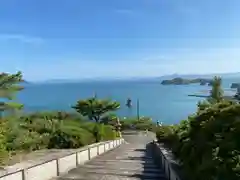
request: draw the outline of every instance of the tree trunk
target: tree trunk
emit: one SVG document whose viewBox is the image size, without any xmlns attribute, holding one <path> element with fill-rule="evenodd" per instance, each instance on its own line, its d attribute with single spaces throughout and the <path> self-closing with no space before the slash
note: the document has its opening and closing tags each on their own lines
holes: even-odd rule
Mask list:
<svg viewBox="0 0 240 180">
<path fill-rule="evenodd" d="M 98 117 L 100 116 L 94 116 L 93 119 L 94 119 L 96 123 L 98 123 L 100 118 Z"/>
</svg>

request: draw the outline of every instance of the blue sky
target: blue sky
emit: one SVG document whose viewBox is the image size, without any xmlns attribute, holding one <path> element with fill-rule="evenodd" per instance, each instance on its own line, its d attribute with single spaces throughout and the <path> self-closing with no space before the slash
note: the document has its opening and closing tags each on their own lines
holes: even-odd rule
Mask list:
<svg viewBox="0 0 240 180">
<path fill-rule="evenodd" d="M 192 73 L 235 72 L 239 71 L 240 63 L 240 0 L 234 0 L 118 0 L 1 0 L 0 5 L 0 58 L 1 64 L 0 71 L 8 72 L 23 71 L 25 78 L 29 80 L 63 79 L 100 78 L 119 78 L 157 76 L 174 73 L 181 73 L 188 74 Z"/>
</svg>

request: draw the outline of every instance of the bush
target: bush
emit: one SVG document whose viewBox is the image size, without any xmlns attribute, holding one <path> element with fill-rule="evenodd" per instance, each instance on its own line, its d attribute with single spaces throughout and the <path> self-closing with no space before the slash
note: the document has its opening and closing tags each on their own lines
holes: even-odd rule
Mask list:
<svg viewBox="0 0 240 180">
<path fill-rule="evenodd" d="M 0 165 L 3 165 L 4 160 L 8 154 L 7 152 L 6 145 L 6 123 L 4 119 L 1 119 L 0 124 Z"/>
<path fill-rule="evenodd" d="M 93 135 L 89 132 L 79 127 L 71 128 L 73 127 L 62 127 L 62 128 L 57 130 L 52 134 L 50 136 L 50 140 L 48 146 L 48 148 L 56 148 L 61 149 L 74 148 L 78 148 L 89 144 L 94 143 L 94 139 Z"/>
<path fill-rule="evenodd" d="M 144 130 L 149 129 L 147 130 L 155 131 L 156 125 L 152 120 L 151 118 L 146 117 L 142 117 L 138 120 L 137 118 L 128 118 L 120 121 L 120 122 L 122 125 L 121 129 L 124 130 L 128 130 L 134 128 L 138 130 Z"/>
<path fill-rule="evenodd" d="M 109 140 L 117 138 L 116 137 L 116 133 L 113 126 L 109 125 L 99 124 L 98 123 L 86 122 L 87 123 L 82 123 L 81 126 L 82 128 L 87 130 L 94 135 L 95 141 L 96 142 Z"/>
<path fill-rule="evenodd" d="M 173 152 L 180 161 L 185 173 L 190 179 L 201 180 L 216 180 L 214 179 L 223 180 L 228 179 L 235 180 L 240 179 L 240 170 L 239 166 L 240 162 L 240 143 L 239 139 L 240 131 L 240 104 L 236 104 L 231 102 L 224 101 L 219 103 L 214 104 L 192 116 L 187 120 L 183 121 L 178 125 L 174 127 L 172 132 L 170 131 L 170 127 L 160 129 L 157 136 L 159 140 L 169 144 Z"/>
<path fill-rule="evenodd" d="M 78 148 L 90 144 L 101 141 L 110 140 L 116 138 L 116 133 L 113 129 L 113 126 L 109 125 L 100 124 L 87 121 L 79 121 L 79 119 L 73 119 L 75 120 L 67 119 L 62 120 L 58 119 L 50 119 L 49 116 L 40 116 L 38 113 L 37 116 L 26 117 L 16 118 L 8 118 L 5 120 L 1 119 L 0 124 L 0 163 L 3 163 L 5 158 L 8 157 L 8 152 L 23 151 L 33 151 L 45 148 L 56 148 L 60 149 L 67 148 Z"/>
<path fill-rule="evenodd" d="M 170 136 L 172 136 L 174 132 L 173 131 L 172 127 L 170 126 L 162 126 L 158 128 L 156 132 L 156 136 L 159 142 L 162 143 L 168 143 L 166 144 L 170 143 Z"/>
<path fill-rule="evenodd" d="M 49 134 L 40 134 L 36 132 L 22 131 L 20 136 L 17 136 L 12 142 L 8 142 L 7 147 L 8 150 L 10 151 L 21 150 L 25 150 L 32 151 L 39 150 L 45 148 L 47 148 L 47 144 L 49 143 Z"/>
<path fill-rule="evenodd" d="M 103 136 L 103 140 L 105 141 L 115 139 L 118 137 L 116 131 L 112 128 L 114 127 L 110 125 L 106 125 L 104 126 L 103 127 L 103 133 L 104 131 Z"/>
<path fill-rule="evenodd" d="M 54 119 L 63 120 L 67 120 L 72 119 L 70 120 L 84 121 L 85 119 L 80 114 L 72 112 L 52 111 L 44 111 L 42 112 L 36 112 L 28 114 L 23 115 L 22 114 L 21 119 L 26 119 L 24 120 L 28 119 L 30 120 L 37 119 Z"/>
</svg>

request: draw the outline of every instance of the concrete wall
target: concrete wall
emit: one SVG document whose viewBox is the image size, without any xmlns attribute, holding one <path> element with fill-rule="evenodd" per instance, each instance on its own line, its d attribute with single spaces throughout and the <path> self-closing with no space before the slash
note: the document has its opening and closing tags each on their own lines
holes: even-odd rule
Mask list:
<svg viewBox="0 0 240 180">
<path fill-rule="evenodd" d="M 120 145 L 124 142 L 124 139 L 118 139 L 116 140 L 99 143 L 93 144 L 77 150 L 60 157 L 56 158 L 43 162 L 37 163 L 33 165 L 22 165 L 25 167 L 19 168 L 13 168 L 9 169 L 2 173 L 0 173 L 0 180 L 50 180 L 50 179 L 55 177 L 66 173 L 70 170 L 76 167 L 81 164 L 83 164 L 88 161 L 95 157 L 108 151 Z"/>
<path fill-rule="evenodd" d="M 177 161 L 173 160 L 172 154 L 167 151 L 159 144 L 155 142 L 153 142 L 152 145 L 153 155 L 156 163 L 157 163 L 161 166 L 165 173 L 165 176 L 166 174 L 168 180 L 181 180 L 179 174 L 176 169 L 176 162 Z M 173 166 L 174 164 L 175 166 L 175 167 Z"/>
<path fill-rule="evenodd" d="M 104 153 L 105 149 L 104 151 L 104 145 L 100 145 L 98 151 L 98 155 L 102 155 L 100 154 Z"/>
<path fill-rule="evenodd" d="M 90 159 L 91 159 L 97 156 L 98 154 L 98 146 L 94 146 L 96 147 L 93 147 L 89 149 L 90 151 Z"/>
</svg>

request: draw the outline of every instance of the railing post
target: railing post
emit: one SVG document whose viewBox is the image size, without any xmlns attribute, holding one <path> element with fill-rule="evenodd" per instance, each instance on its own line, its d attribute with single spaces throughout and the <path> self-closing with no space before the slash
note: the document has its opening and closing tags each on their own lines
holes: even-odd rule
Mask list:
<svg viewBox="0 0 240 180">
<path fill-rule="evenodd" d="M 78 165 L 78 152 L 76 152 L 76 168 Z"/>
<path fill-rule="evenodd" d="M 97 145 L 97 155 L 101 154 L 99 152 L 99 145 Z"/>
<path fill-rule="evenodd" d="M 88 149 L 88 159 L 91 160 L 90 147 Z"/>
<path fill-rule="evenodd" d="M 61 175 L 60 174 L 59 163 L 59 161 L 60 160 L 56 159 L 56 165 L 57 169 L 56 167 L 57 171 L 57 176 Z"/>
</svg>

